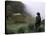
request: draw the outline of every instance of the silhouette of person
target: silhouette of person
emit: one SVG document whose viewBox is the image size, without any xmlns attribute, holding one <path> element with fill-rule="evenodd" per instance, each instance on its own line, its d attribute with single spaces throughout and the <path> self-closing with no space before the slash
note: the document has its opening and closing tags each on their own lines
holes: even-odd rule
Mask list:
<svg viewBox="0 0 46 35">
<path fill-rule="evenodd" d="M 38 12 L 36 17 L 36 21 L 35 26 L 36 26 L 36 30 L 37 32 L 37 28 L 40 26 L 41 20 L 40 13 Z"/>
</svg>

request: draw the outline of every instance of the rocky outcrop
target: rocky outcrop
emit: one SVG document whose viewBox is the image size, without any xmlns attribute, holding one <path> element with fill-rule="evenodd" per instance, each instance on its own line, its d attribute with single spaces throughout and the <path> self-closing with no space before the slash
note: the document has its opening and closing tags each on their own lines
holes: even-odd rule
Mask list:
<svg viewBox="0 0 46 35">
<path fill-rule="evenodd" d="M 27 16 L 17 15 L 16 16 L 12 16 L 12 20 L 13 20 L 18 23 L 27 23 L 31 22 L 31 16 Z"/>
</svg>

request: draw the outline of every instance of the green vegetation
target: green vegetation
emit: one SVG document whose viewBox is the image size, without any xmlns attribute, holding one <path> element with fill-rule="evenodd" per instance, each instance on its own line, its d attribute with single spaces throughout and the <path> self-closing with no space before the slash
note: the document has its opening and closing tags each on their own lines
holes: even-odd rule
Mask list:
<svg viewBox="0 0 46 35">
<path fill-rule="evenodd" d="M 20 33 L 31 32 L 33 31 L 33 27 L 32 27 L 31 23 L 22 23 L 24 22 L 20 23 L 17 23 L 13 20 L 10 18 L 10 19 L 6 21 L 6 26 L 7 24 L 6 29 L 7 27 L 7 33 L 10 33 L 8 32 L 12 33 L 12 32 L 16 33 Z"/>
<path fill-rule="evenodd" d="M 14 2 L 13 1 L 6 1 L 6 33 L 8 33 L 8 34 L 12 34 L 12 33 L 15 34 L 15 33 L 30 33 L 30 32 L 32 33 L 32 32 L 35 32 L 36 29 L 35 28 L 34 26 L 35 26 L 35 17 L 32 17 L 32 16 L 26 16 L 22 14 L 23 12 L 26 13 L 24 12 L 24 4 L 18 1 L 14 1 Z M 41 25 L 42 26 L 41 29 L 38 29 L 38 31 L 40 30 L 41 32 L 43 32 L 45 28 L 44 28 L 44 21 L 41 22 Z M 16 14 L 16 13 L 20 13 L 21 15 L 18 16 L 18 15 L 13 15 L 15 13 Z M 41 30 L 41 29 L 43 29 Z M 40 28 L 40 27 L 39 27 Z M 43 30 L 43 31 L 42 30 Z"/>
</svg>

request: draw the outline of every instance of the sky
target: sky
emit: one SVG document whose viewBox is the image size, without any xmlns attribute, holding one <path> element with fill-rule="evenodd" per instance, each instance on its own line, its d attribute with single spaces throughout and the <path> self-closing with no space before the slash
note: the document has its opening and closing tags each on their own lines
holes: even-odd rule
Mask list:
<svg viewBox="0 0 46 35">
<path fill-rule="evenodd" d="M 27 12 L 31 15 L 35 17 L 36 17 L 36 13 L 39 12 L 40 12 L 42 20 L 43 19 L 45 18 L 45 6 L 43 2 L 43 0 L 17 0 L 15 1 L 20 1 L 25 4 L 26 12 Z M 15 0 L 13 0 L 13 1 L 14 1 Z"/>
</svg>

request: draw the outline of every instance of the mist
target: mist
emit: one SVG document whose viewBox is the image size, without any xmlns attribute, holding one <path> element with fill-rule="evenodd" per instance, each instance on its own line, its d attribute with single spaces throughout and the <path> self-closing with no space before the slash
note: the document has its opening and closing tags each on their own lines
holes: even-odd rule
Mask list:
<svg viewBox="0 0 46 35">
<path fill-rule="evenodd" d="M 25 4 L 25 9 L 27 13 L 35 17 L 37 16 L 36 13 L 39 12 L 40 12 L 41 17 L 42 21 L 45 17 L 45 8 L 44 3 L 40 0 L 38 1 L 34 0 L 36 1 L 30 0 L 17 0 L 15 1 L 20 1 Z M 15 0 L 13 0 L 13 1 L 14 1 Z"/>
<path fill-rule="evenodd" d="M 45 18 L 45 7 L 43 2 L 31 2 L 30 0 L 26 1 L 27 0 L 23 1 L 20 1 L 24 3 L 26 8 L 26 12 L 27 12 L 31 15 L 35 17 L 38 15 L 36 15 L 38 11 L 39 13 L 40 11 L 41 19 L 43 19 Z"/>
<path fill-rule="evenodd" d="M 4 3 L 7 4 L 5 6 L 6 9 L 5 10 L 6 10 L 6 32 L 5 32 L 6 34 L 19 34 L 19 33 L 35 33 L 35 32 L 45 32 L 45 7 L 43 2 L 39 2 L 38 0 L 37 2 L 31 1 L 31 0 L 19 0 L 20 1 L 16 0 L 16 1 L 7 1 Z M 40 13 L 40 16 L 37 16 L 37 12 L 39 12 Z M 40 18 L 41 15 L 41 18 Z M 36 16 L 37 16 L 37 17 Z"/>
</svg>

